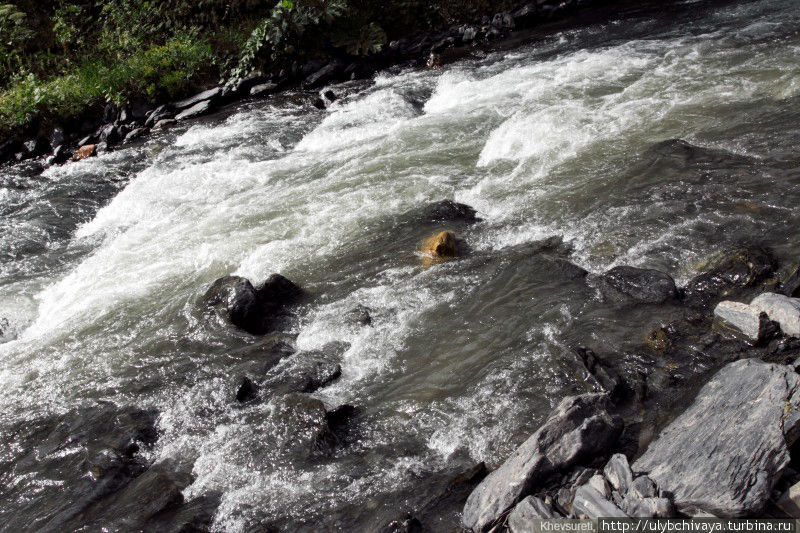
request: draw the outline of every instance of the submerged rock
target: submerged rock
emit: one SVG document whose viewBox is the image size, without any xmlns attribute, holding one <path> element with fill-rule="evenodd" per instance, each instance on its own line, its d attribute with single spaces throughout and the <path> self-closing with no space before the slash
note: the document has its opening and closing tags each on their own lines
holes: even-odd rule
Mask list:
<svg viewBox="0 0 800 533">
<path fill-rule="evenodd" d="M 281 452 L 289 454 L 294 457 L 305 458 L 320 454 L 324 455 L 329 453 L 336 441 L 334 434 L 330 431 L 324 405 L 321 401 L 304 394 L 288 394 L 277 399 L 272 416 L 275 426 L 273 437 L 277 439 L 277 444 Z"/>
<path fill-rule="evenodd" d="M 617 266 L 597 278 L 597 286 L 605 298 L 617 303 L 625 303 L 631 301 L 650 304 L 659 304 L 675 298 L 678 295 L 674 280 L 668 274 L 655 270 L 638 268 L 627 266 Z"/>
<path fill-rule="evenodd" d="M 714 265 L 711 269 L 693 278 L 684 288 L 684 300 L 687 305 L 694 307 L 707 307 L 723 299 L 733 297 L 738 294 L 744 289 L 757 286 L 772 276 L 777 266 L 776 261 L 770 253 L 758 246 L 748 248 L 738 248 L 724 254 Z"/>
<path fill-rule="evenodd" d="M 764 313 L 773 321 L 779 324 L 782 332 L 787 335 L 793 337 L 800 337 L 800 299 L 772 293 L 763 293 L 754 299 L 749 306 L 757 312 Z"/>
<path fill-rule="evenodd" d="M 335 342 L 326 345 L 319 350 L 300 352 L 294 355 L 285 367 L 281 368 L 279 373 L 265 382 L 265 386 L 270 388 L 271 392 L 275 394 L 281 394 L 293 392 L 304 393 L 310 393 L 314 392 L 338 379 L 341 375 L 340 357 L 351 346 L 346 343 Z"/>
<path fill-rule="evenodd" d="M 759 515 L 769 497 L 774 485 L 789 462 L 788 446 L 793 443 L 798 429 L 800 402 L 800 377 L 790 367 L 767 363 L 754 359 L 746 359 L 729 364 L 721 370 L 705 385 L 689 408 L 665 429 L 633 465 L 634 470 L 647 473 L 661 489 L 672 494 L 678 510 L 685 513 L 704 511 L 720 517 L 735 517 Z"/>
<path fill-rule="evenodd" d="M 580 396 L 564 398 L 541 428 L 522 444 L 506 462 L 488 476 L 470 495 L 463 510 L 462 522 L 466 527 L 476 531 L 485 531 L 505 512 L 554 474 L 567 469 L 583 461 L 590 461 L 607 452 L 609 447 L 617 440 L 622 430 L 622 421 L 608 412 L 609 400 L 606 394 L 585 394 Z"/>
<path fill-rule="evenodd" d="M 360 304 L 346 314 L 346 319 L 348 323 L 356 324 L 362 326 L 372 326 L 372 317 L 370 313 L 370 309 Z"/>
<path fill-rule="evenodd" d="M 450 231 L 443 231 L 427 238 L 422 245 L 420 251 L 430 258 L 437 259 L 444 259 L 453 258 L 458 255 L 457 244 L 455 234 Z"/>
<path fill-rule="evenodd" d="M 481 220 L 477 218 L 476 210 L 470 206 L 448 200 L 443 200 L 425 206 L 420 212 L 418 216 L 419 220 L 426 223 L 449 222 L 459 221 L 471 223 Z"/>
</svg>

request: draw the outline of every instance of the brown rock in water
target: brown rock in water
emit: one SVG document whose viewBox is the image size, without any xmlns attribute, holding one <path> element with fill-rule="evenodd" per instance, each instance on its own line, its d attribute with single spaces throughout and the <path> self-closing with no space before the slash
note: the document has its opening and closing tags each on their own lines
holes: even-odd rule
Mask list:
<svg viewBox="0 0 800 533">
<path fill-rule="evenodd" d="M 94 144 L 87 144 L 77 149 L 73 154 L 73 161 L 79 161 L 96 155 L 97 146 Z"/>
<path fill-rule="evenodd" d="M 456 257 L 458 255 L 456 239 L 454 233 L 450 231 L 443 231 L 426 239 L 423 244 L 420 251 L 426 256 L 427 262 Z"/>
</svg>

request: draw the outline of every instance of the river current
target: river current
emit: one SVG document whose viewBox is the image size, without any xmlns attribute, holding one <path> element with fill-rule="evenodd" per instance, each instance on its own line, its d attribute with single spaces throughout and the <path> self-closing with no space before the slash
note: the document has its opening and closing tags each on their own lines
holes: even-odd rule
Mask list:
<svg viewBox="0 0 800 533">
<path fill-rule="evenodd" d="M 698 272 L 715 253 L 742 242 L 763 244 L 788 263 L 798 260 L 800 209 L 800 4 L 792 0 L 759 0 L 728 3 L 682 2 L 661 13 L 634 14 L 552 34 L 513 50 L 478 53 L 435 70 L 390 69 L 369 82 L 353 82 L 333 88 L 342 97 L 325 110 L 315 110 L 307 96 L 291 93 L 245 103 L 96 158 L 38 171 L 34 163 L 0 169 L 0 428 L 102 402 L 156 409 L 159 439 L 142 452 L 149 463 L 171 462 L 193 475 L 183 494 L 188 501 L 212 493 L 219 497 L 212 529 L 242 533 L 270 525 L 289 530 L 373 530 L 416 504 L 430 486 L 481 461 L 495 467 L 541 423 L 551 407 L 566 395 L 590 389 L 573 346 L 599 345 L 630 353 L 641 339 L 639 328 L 602 303 L 595 291 L 525 253 L 527 244 L 558 235 L 573 249 L 569 260 L 595 274 L 617 265 L 647 266 L 669 272 L 680 284 Z M 282 430 L 273 399 L 240 406 L 233 397 L 243 361 L 234 354 L 258 339 L 208 323 L 197 303 L 214 279 L 233 273 L 259 282 L 275 271 L 287 276 L 312 294 L 294 326 L 297 350 L 314 350 L 336 341 L 350 344 L 340 356 L 341 378 L 313 394 L 331 408 L 348 403 L 359 408 L 352 438 L 329 457 L 295 461 L 275 451 L 270 438 Z M 72 482 L 62 471 L 45 468 L 17 472 L 14 466 L 25 444 L 10 432 L 2 444 L 0 530 L 34 529 L 56 511 L 47 503 Z M 469 250 L 461 259 L 425 267 L 417 251 L 422 231 L 397 222 L 408 212 L 444 198 L 475 207 L 481 222 L 453 228 Z M 346 318 L 357 305 L 369 307 L 373 325 L 364 328 Z M 449 510 L 436 518 L 441 531 L 453 531 L 459 516 Z"/>
</svg>

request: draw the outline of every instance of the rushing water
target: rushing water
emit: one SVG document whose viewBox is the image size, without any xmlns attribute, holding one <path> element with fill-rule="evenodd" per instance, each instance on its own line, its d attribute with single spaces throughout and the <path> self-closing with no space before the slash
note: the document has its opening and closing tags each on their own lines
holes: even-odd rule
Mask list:
<svg viewBox="0 0 800 533">
<path fill-rule="evenodd" d="M 681 3 L 662 15 L 635 16 L 554 34 L 518 49 L 461 60 L 438 70 L 381 72 L 372 83 L 354 83 L 336 89 L 345 97 L 321 112 L 293 93 L 250 103 L 97 158 L 44 171 L 22 166 L 0 170 L 0 386 L 0 424 L 7 426 L 103 400 L 158 409 L 159 441 L 145 453 L 150 462 L 174 461 L 195 477 L 183 495 L 189 500 L 211 493 L 221 496 L 212 527 L 221 531 L 245 531 L 271 524 L 290 529 L 369 530 L 412 507 L 429 484 L 482 460 L 494 466 L 536 428 L 555 401 L 588 387 L 571 347 L 580 344 L 634 345 L 639 331 L 598 300 L 593 289 L 526 251 L 525 244 L 557 234 L 574 247 L 571 260 L 595 274 L 620 263 L 656 267 L 685 282 L 715 252 L 742 241 L 766 244 L 782 259 L 797 260 L 800 216 L 800 6 L 793 0 L 760 0 L 726 4 Z M 345 403 L 360 407 L 354 437 L 327 459 L 287 460 L 272 448 L 271 435 L 284 430 L 275 419 L 275 399 L 241 406 L 232 398 L 243 361 L 231 354 L 255 339 L 208 323 L 197 303 L 212 281 L 231 272 L 259 281 L 275 271 L 284 274 L 313 294 L 296 327 L 298 349 L 311 350 L 337 340 L 351 344 L 341 356 L 342 378 L 314 394 L 332 408 Z M 51 512 L 47 500 L 71 485 L 64 473 L 43 468 L 22 475 L 12 467 L 23 444 L 10 437 L 2 443 L 3 527 L 18 531 Z M 483 222 L 454 228 L 470 250 L 464 258 L 425 268 L 416 252 L 420 239 L 435 228 L 400 224 L 404 213 L 444 197 L 475 206 Z M 372 310 L 372 327 L 354 326 L 345 315 L 360 303 Z M 443 515 L 438 527 L 451 531 L 458 517 Z"/>
</svg>

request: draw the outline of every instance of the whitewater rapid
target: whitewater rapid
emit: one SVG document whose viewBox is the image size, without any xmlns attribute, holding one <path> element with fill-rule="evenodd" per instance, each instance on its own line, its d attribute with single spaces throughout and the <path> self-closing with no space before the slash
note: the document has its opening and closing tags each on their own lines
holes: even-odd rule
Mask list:
<svg viewBox="0 0 800 533">
<path fill-rule="evenodd" d="M 161 437 L 149 456 L 152 461 L 176 459 L 195 475 L 188 499 L 213 491 L 223 495 L 213 525 L 217 531 L 245 531 L 264 516 L 314 521 L 337 509 L 378 500 L 455 461 L 496 463 L 512 450 L 564 393 L 584 386 L 561 356 L 570 350 L 565 336 L 585 307 L 568 293 L 520 288 L 511 266 L 492 271 L 515 282 L 494 285 L 485 271 L 453 263 L 422 269 L 414 250 L 377 237 L 385 221 L 430 202 L 448 198 L 474 206 L 483 222 L 460 235 L 476 252 L 503 258 L 513 247 L 557 234 L 572 245 L 574 262 L 594 273 L 619 264 L 657 266 L 683 281 L 696 272 L 700 261 L 739 238 L 768 239 L 780 255 L 797 249 L 796 236 L 783 237 L 795 223 L 800 180 L 792 168 L 798 131 L 796 105 L 800 96 L 800 11 L 789 1 L 764 0 L 712 8 L 695 17 L 688 2 L 677 23 L 649 17 L 567 31 L 516 50 L 463 60 L 436 70 L 408 70 L 379 73 L 373 83 L 353 82 L 333 89 L 343 97 L 322 112 L 294 94 L 253 102 L 97 158 L 49 169 L 24 193 L 4 182 L 0 202 L 53 209 L 57 198 L 79 198 L 103 187 L 103 199 L 71 215 L 64 234 L 46 229 L 42 250 L 3 257 L 0 314 L 13 324 L 13 338 L 0 345 L 0 403 L 5 423 L 99 399 L 157 407 Z M 347 458 L 314 465 L 274 464 L 258 442 L 273 431 L 270 402 L 243 409 L 231 404 L 225 353 L 251 340 L 206 327 L 196 301 L 214 280 L 230 273 L 260 281 L 278 271 L 318 296 L 295 331 L 299 350 L 311 350 L 335 341 L 346 341 L 341 380 L 316 394 L 329 405 L 367 405 L 370 428 L 355 449 L 371 457 L 356 469 Z M 671 160 L 647 155 L 654 145 L 673 138 L 725 154 L 725 165 L 677 168 Z M 38 221 L 9 211 L 0 238 L 15 246 L 14 235 L 35 239 Z M 374 328 L 355 328 L 341 317 L 360 303 L 373 310 Z M 502 296 L 518 289 L 524 293 L 523 303 Z"/>
</svg>

